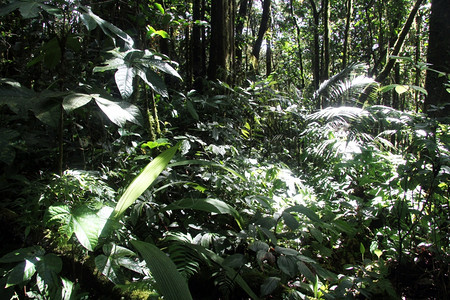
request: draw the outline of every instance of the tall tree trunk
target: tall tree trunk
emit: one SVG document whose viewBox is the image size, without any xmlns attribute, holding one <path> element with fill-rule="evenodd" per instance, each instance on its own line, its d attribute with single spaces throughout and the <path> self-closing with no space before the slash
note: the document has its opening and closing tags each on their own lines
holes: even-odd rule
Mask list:
<svg viewBox="0 0 450 300">
<path fill-rule="evenodd" d="M 424 110 L 430 115 L 438 117 L 448 117 L 450 112 L 450 94 L 447 89 L 450 87 L 444 85 L 449 83 L 450 65 L 450 0 L 432 0 L 429 33 L 429 43 L 427 55 L 427 62 L 431 64 L 431 68 L 440 72 L 446 73 L 445 76 L 441 76 L 435 71 L 427 70 L 426 81 L 426 88 L 428 95 L 425 100 L 425 105 Z M 432 105 L 437 106 L 446 104 L 445 109 L 436 111 L 432 109 Z"/>
<path fill-rule="evenodd" d="M 267 39 L 266 48 L 266 76 L 269 76 L 272 72 L 272 56 L 271 43 L 270 39 Z"/>
<path fill-rule="evenodd" d="M 313 76 L 314 88 L 316 91 L 319 87 L 320 77 L 320 56 L 319 33 L 319 11 L 318 11 L 315 3 L 314 0 L 310 0 L 313 16 L 313 22 L 314 20 L 313 29 Z M 318 103 L 316 108 L 320 108 L 321 105 L 322 104 Z"/>
<path fill-rule="evenodd" d="M 296 28 L 296 36 L 298 52 L 298 56 L 300 68 L 300 72 L 301 88 L 304 88 L 305 84 L 304 79 L 304 75 L 303 60 L 302 56 L 301 37 L 301 32 L 300 27 L 295 16 L 293 6 L 293 0 L 290 0 L 290 11 L 293 22 Z"/>
<path fill-rule="evenodd" d="M 245 0 L 241 0 L 239 7 L 239 10 L 237 16 L 236 25 L 235 38 L 236 36 L 235 43 L 236 58 L 235 65 L 235 74 L 239 74 L 242 70 L 243 50 L 245 45 L 244 42 L 243 30 L 247 16 L 247 12 L 249 7 L 249 1 L 251 7 L 251 0 Z"/>
<path fill-rule="evenodd" d="M 397 56 L 400 52 L 401 48 L 411 26 L 417 12 L 423 0 L 417 0 L 406 21 L 395 43 L 392 51 L 391 56 Z M 387 77 L 394 66 L 396 61 L 395 59 L 389 59 L 389 60 L 379 75 L 374 79 L 378 82 L 383 82 Z M 449 0 L 444 0 L 447 1 Z"/>
<path fill-rule="evenodd" d="M 415 48 L 415 54 L 414 61 L 416 65 L 419 63 L 421 54 L 421 39 L 420 35 L 421 29 L 422 16 L 420 14 L 416 16 L 416 21 Z M 419 102 L 420 92 L 415 90 L 414 93 L 415 112 L 418 112 L 419 108 Z M 416 86 L 420 86 L 420 79 L 422 75 L 421 73 L 422 73 L 420 69 L 416 67 L 415 72 L 415 84 Z"/>
<path fill-rule="evenodd" d="M 324 35 L 323 38 L 324 60 L 322 66 L 323 67 L 322 74 L 322 80 L 326 80 L 329 78 L 330 72 L 330 51 L 329 47 L 330 41 L 330 26 L 329 22 L 330 16 L 330 1 L 328 0 L 323 0 L 322 4 L 323 16 Z"/>
<path fill-rule="evenodd" d="M 193 84 L 193 88 L 201 92 L 202 88 L 202 80 L 205 75 L 205 71 L 203 68 L 204 65 L 203 60 L 206 58 L 201 54 L 203 54 L 202 47 L 202 26 L 196 23 L 194 23 L 192 31 L 191 46 L 191 55 L 192 65 L 191 63 L 194 86 Z M 194 22 L 196 21 L 203 20 L 204 15 L 202 15 L 202 10 L 204 13 L 204 9 L 202 9 L 202 0 L 194 0 L 193 5 L 193 16 Z"/>
<path fill-rule="evenodd" d="M 343 47 L 342 66 L 343 70 L 346 66 L 347 68 L 348 60 L 348 52 L 350 41 L 350 29 L 352 21 L 353 7 L 353 0 L 347 0 L 346 3 L 346 21 L 344 33 L 344 43 Z"/>
<path fill-rule="evenodd" d="M 269 25 L 270 13 L 271 0 L 264 0 L 263 4 L 263 8 L 262 17 L 259 29 L 257 38 L 253 46 L 252 53 L 252 54 L 256 59 L 258 61 L 260 57 L 260 51 L 263 39 L 265 34 L 268 29 Z"/>
<path fill-rule="evenodd" d="M 210 50 L 208 72 L 208 78 L 212 80 L 218 79 L 226 82 L 230 82 L 232 78 L 229 74 L 232 70 L 234 54 L 234 26 L 235 0 L 211 0 L 211 33 Z"/>
</svg>

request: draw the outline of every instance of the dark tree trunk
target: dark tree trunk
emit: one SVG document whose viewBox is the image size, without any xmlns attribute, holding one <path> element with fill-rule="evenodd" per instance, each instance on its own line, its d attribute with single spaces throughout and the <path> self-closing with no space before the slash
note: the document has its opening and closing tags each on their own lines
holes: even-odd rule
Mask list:
<svg viewBox="0 0 450 300">
<path fill-rule="evenodd" d="M 330 71 L 330 51 L 329 47 L 330 39 L 330 28 L 329 24 L 330 14 L 330 1 L 328 0 L 323 0 L 322 4 L 323 14 L 323 21 L 324 31 L 323 42 L 324 60 L 322 66 L 323 67 L 321 79 L 326 81 L 329 77 Z"/>
<path fill-rule="evenodd" d="M 300 27 L 295 17 L 293 5 L 293 0 L 290 0 L 290 10 L 292 19 L 294 24 L 296 28 L 296 37 L 297 42 L 298 54 L 300 69 L 300 79 L 301 84 L 300 88 L 304 88 L 305 84 L 304 79 L 303 57 L 302 56 L 301 37 L 301 32 Z"/>
<path fill-rule="evenodd" d="M 440 72 L 445 73 L 445 77 L 432 70 L 427 70 L 426 81 L 426 88 L 428 95 L 425 100 L 425 105 L 424 109 L 429 115 L 439 117 L 448 117 L 450 112 L 450 93 L 446 90 L 450 87 L 444 85 L 449 83 L 450 65 L 450 0 L 432 0 L 429 33 L 429 43 L 427 55 L 427 62 L 431 64 L 431 68 Z M 446 104 L 444 110 L 434 110 L 432 106 L 438 106 Z"/>
<path fill-rule="evenodd" d="M 389 55 L 396 56 L 399 54 L 404 41 L 411 27 L 412 23 L 419 8 L 423 0 L 417 0 L 404 25 L 394 45 L 392 53 Z M 390 59 L 381 72 L 376 78 L 376 82 L 383 82 L 387 77 L 394 66 L 396 59 Z M 444 0 L 447 1 L 449 0 Z"/>
<path fill-rule="evenodd" d="M 211 33 L 210 50 L 208 72 L 208 79 L 213 80 L 218 79 L 229 83 L 233 77 L 228 75 L 232 70 L 234 54 L 234 20 L 235 6 L 234 4 L 235 0 L 211 0 Z"/>
<path fill-rule="evenodd" d="M 263 39 L 266 32 L 269 26 L 270 12 L 271 0 L 264 0 L 262 17 L 259 29 L 257 38 L 255 42 L 252 50 L 252 54 L 256 59 L 258 61 L 260 57 L 260 51 Z"/>
<path fill-rule="evenodd" d="M 348 63 L 348 52 L 350 41 L 350 30 L 353 11 L 353 0 L 347 0 L 346 3 L 346 23 L 344 33 L 344 43 L 343 47 L 342 64 L 342 69 L 346 68 Z"/>
<path fill-rule="evenodd" d="M 235 67 L 235 73 L 240 73 L 242 68 L 243 53 L 244 45 L 245 47 L 244 41 L 243 30 L 247 16 L 249 5 L 249 0 L 241 0 L 237 17 L 236 23 L 236 27 L 235 38 L 236 36 L 235 45 L 236 56 Z M 251 6 L 251 1 L 250 4 Z"/>
<path fill-rule="evenodd" d="M 314 41 L 313 52 L 314 57 L 313 58 L 313 76 L 314 88 L 316 91 L 319 87 L 320 77 L 320 57 L 319 34 L 319 11 L 318 11 L 316 6 L 314 0 L 310 0 L 313 16 L 314 23 L 313 26 L 313 36 Z M 316 108 L 320 108 L 321 104 L 319 103 L 318 103 Z"/>
<path fill-rule="evenodd" d="M 195 90 L 202 91 L 202 80 L 205 76 L 206 71 L 204 68 L 204 64 L 203 60 L 206 58 L 201 54 L 203 54 L 202 31 L 202 26 L 196 23 L 194 23 L 192 31 L 191 48 L 192 72 L 194 85 L 193 86 Z M 193 7 L 193 16 L 194 22 L 199 20 L 203 20 L 204 16 L 202 13 L 204 10 L 202 7 L 202 0 L 194 0 Z"/>
</svg>

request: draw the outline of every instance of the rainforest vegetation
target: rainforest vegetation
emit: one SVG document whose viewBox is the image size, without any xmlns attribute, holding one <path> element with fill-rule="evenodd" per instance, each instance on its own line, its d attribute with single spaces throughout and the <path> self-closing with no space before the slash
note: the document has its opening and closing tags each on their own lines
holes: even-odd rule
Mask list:
<svg viewBox="0 0 450 300">
<path fill-rule="evenodd" d="M 449 299 L 450 191 L 450 0 L 97 0 L 2 0 L 0 10 L 0 299 L 352 299 Z"/>
</svg>

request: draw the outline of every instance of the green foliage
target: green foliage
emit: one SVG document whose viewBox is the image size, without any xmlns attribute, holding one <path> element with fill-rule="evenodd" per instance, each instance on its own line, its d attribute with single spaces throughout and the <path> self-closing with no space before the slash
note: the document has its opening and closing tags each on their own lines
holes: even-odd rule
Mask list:
<svg viewBox="0 0 450 300">
<path fill-rule="evenodd" d="M 237 61 L 229 82 L 209 82 L 197 71 L 207 66 L 209 56 L 192 50 L 209 43 L 208 26 L 214 21 L 208 7 L 198 7 L 200 16 L 190 14 L 199 3 L 127 1 L 118 6 L 108 1 L 80 7 L 78 1 L 10 1 L 1 8 L 1 45 L 2 77 L 0 81 L 0 193 L 0 227 L 12 229 L 1 233 L 0 298 L 77 299 L 82 298 L 181 299 L 345 299 L 448 298 L 449 223 L 450 126 L 419 113 L 424 94 L 420 73 L 428 68 L 409 40 L 403 49 L 408 58 L 395 57 L 398 69 L 381 88 L 368 74 L 376 74 L 383 66 L 389 46 L 398 34 L 409 1 L 389 1 L 366 7 L 366 3 L 355 1 L 347 61 L 365 61 L 340 67 L 346 2 L 331 2 L 330 18 L 334 33 L 330 40 L 331 69 L 337 74 L 328 79 L 323 69 L 319 77 L 324 80 L 317 91 L 313 92 L 313 61 L 315 33 L 322 43 L 325 26 L 320 15 L 317 29 L 310 27 L 314 18 L 311 1 L 303 5 L 298 1 L 273 2 L 272 21 L 265 55 L 275 71 L 267 76 L 257 74 L 270 65 L 249 69 L 250 60 Z M 235 18 L 245 26 L 237 44 L 243 51 L 262 16 L 255 3 L 250 11 Z M 426 42 L 422 36 L 414 47 L 418 50 Z M 416 113 L 396 109 L 416 107 Z M 427 15 L 425 6 L 417 24 Z"/>
</svg>

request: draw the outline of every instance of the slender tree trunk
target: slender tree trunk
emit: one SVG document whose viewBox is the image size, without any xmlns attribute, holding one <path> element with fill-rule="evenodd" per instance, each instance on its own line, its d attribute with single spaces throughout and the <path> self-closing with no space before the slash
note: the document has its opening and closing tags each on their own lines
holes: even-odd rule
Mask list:
<svg viewBox="0 0 450 300">
<path fill-rule="evenodd" d="M 448 88 L 445 84 L 449 84 L 450 64 L 450 0 L 432 0 L 429 33 L 429 43 L 427 57 L 427 61 L 435 71 L 427 70 L 426 81 L 426 87 L 428 94 L 425 100 L 425 104 L 424 109 L 429 115 L 439 117 L 448 117 L 450 113 L 450 94 Z M 443 110 L 432 110 L 432 105 L 437 106 L 447 104 Z M 445 73 L 444 77 L 436 72 L 436 71 Z"/>
<path fill-rule="evenodd" d="M 272 56 L 271 43 L 270 39 L 267 39 L 266 42 L 266 76 L 269 76 L 272 72 Z"/>
<path fill-rule="evenodd" d="M 342 65 L 342 69 L 346 68 L 348 63 L 348 51 L 350 43 L 350 29 L 352 21 L 353 9 L 353 0 L 347 0 L 346 3 L 346 23 L 344 33 L 344 43 L 343 48 Z"/>
<path fill-rule="evenodd" d="M 238 13 L 236 22 L 235 43 L 236 58 L 235 65 L 235 74 L 240 74 L 242 70 L 243 50 L 245 45 L 244 40 L 243 31 L 247 15 L 249 0 L 241 0 Z"/>
<path fill-rule="evenodd" d="M 320 77 L 320 56 L 319 33 L 319 11 L 318 11 L 315 3 L 314 0 L 310 0 L 311 8 L 312 8 L 313 18 L 314 23 L 313 26 L 313 44 L 314 42 L 313 49 L 313 76 L 314 88 L 316 91 L 319 87 Z M 320 108 L 321 103 L 318 103 L 317 108 Z"/>
<path fill-rule="evenodd" d="M 203 68 L 204 65 L 203 60 L 204 58 L 202 48 L 203 47 L 202 40 L 202 31 L 201 33 L 202 26 L 196 23 L 194 23 L 192 31 L 191 46 L 191 55 L 192 65 L 191 63 L 194 86 L 193 84 L 193 88 L 201 92 L 202 88 L 202 79 L 205 75 L 205 71 Z M 196 21 L 203 20 L 202 11 L 202 0 L 194 0 L 193 5 L 193 16 L 194 22 Z"/>
<path fill-rule="evenodd" d="M 270 12 L 271 0 L 264 0 L 263 5 L 263 10 L 262 17 L 259 29 L 257 38 L 253 46 L 252 53 L 252 54 L 256 59 L 258 61 L 260 57 L 260 51 L 263 39 L 265 34 L 269 27 Z"/>
<path fill-rule="evenodd" d="M 323 0 L 322 5 L 323 14 L 323 18 L 324 34 L 323 39 L 324 47 L 323 45 L 324 56 L 322 75 L 322 80 L 326 80 L 329 78 L 330 72 L 330 46 L 329 48 L 330 40 L 330 26 L 329 22 L 330 16 L 330 1 L 328 0 Z"/>
<path fill-rule="evenodd" d="M 423 0 L 417 0 L 404 25 L 393 47 L 392 53 L 389 55 L 393 56 L 397 56 L 400 52 L 401 48 L 414 20 L 416 14 Z M 396 59 L 389 59 L 388 63 L 385 66 L 381 72 L 376 78 L 376 82 L 383 82 L 387 77 L 394 66 Z"/>
<path fill-rule="evenodd" d="M 305 84 L 304 79 L 304 75 L 303 60 L 302 56 L 301 37 L 301 32 L 300 27 L 295 16 L 293 6 L 293 0 L 290 0 L 290 9 L 291 15 L 294 25 L 296 28 L 296 36 L 298 52 L 298 56 L 300 68 L 300 76 L 301 84 L 300 88 L 304 88 Z"/>
<path fill-rule="evenodd" d="M 421 36 L 420 38 L 421 26 L 422 17 L 420 14 L 416 16 L 416 25 L 415 46 L 415 54 L 414 61 L 416 65 L 419 63 L 421 54 Z M 418 112 L 419 108 L 419 100 L 420 92 L 415 90 L 414 93 L 415 112 Z M 422 73 L 420 69 L 416 68 L 415 71 L 415 84 L 416 86 L 420 86 L 420 80 Z"/>
</svg>

